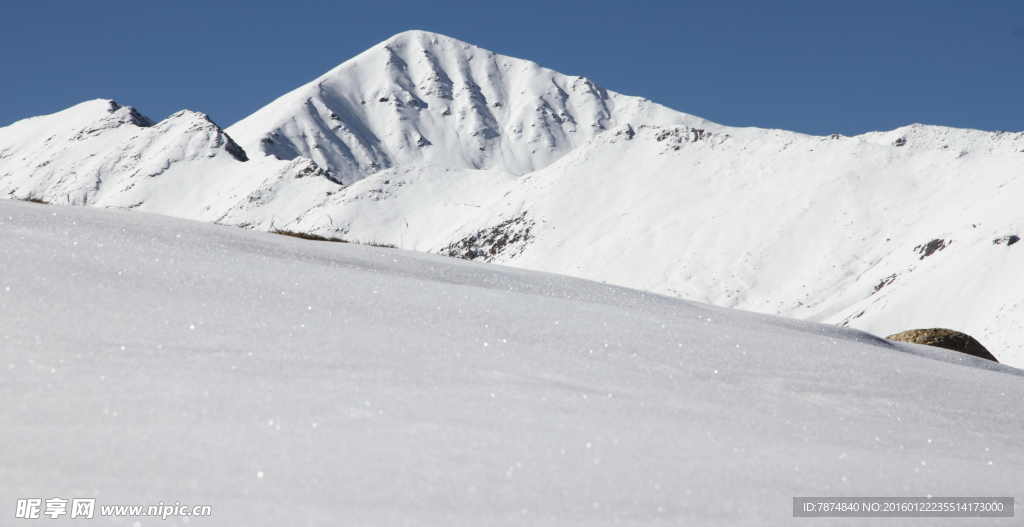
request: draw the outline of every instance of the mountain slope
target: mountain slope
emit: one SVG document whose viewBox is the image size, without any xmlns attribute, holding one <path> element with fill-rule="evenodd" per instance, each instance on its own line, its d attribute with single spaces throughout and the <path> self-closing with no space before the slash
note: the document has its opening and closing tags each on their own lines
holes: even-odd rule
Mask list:
<svg viewBox="0 0 1024 527">
<path fill-rule="evenodd" d="M 0 195 L 60 203 L 127 208 L 261 230 L 280 229 L 425 251 L 583 277 L 729 307 L 848 325 L 883 335 L 917 327 L 947 326 L 976 336 L 1003 362 L 1024 367 L 1024 284 L 1017 273 L 1024 253 L 1024 216 L 1016 202 L 1024 188 L 1024 135 L 917 125 L 852 137 L 815 137 L 786 131 L 725 127 L 636 98 L 608 92 L 584 78 L 570 77 L 436 34 L 414 31 L 395 36 L 222 131 L 204 115 L 184 111 L 158 124 L 111 101 L 93 101 L 51 116 L 26 120 L 0 130 Z"/>
<path fill-rule="evenodd" d="M 1024 154 L 961 155 L 957 152 L 900 148 L 852 138 L 825 138 L 765 130 L 757 140 L 710 133 L 683 127 L 623 126 L 590 141 L 547 168 L 513 180 L 495 181 L 486 195 L 462 194 L 452 202 L 476 206 L 473 219 L 431 221 L 436 202 L 428 209 L 414 198 L 434 183 L 387 172 L 326 198 L 288 228 L 331 236 L 368 237 L 417 249 L 593 279 L 728 307 L 843 324 L 887 335 L 909 327 L 952 326 L 969 332 L 989 345 L 1001 360 L 1024 365 L 1024 348 L 1017 331 L 1024 325 L 1024 284 L 1013 270 L 1024 264 L 1024 244 L 1013 244 L 1010 237 L 1024 235 L 1024 214 L 1014 203 L 1024 191 Z M 374 208 L 393 211 L 377 216 L 353 204 L 372 195 Z"/>
<path fill-rule="evenodd" d="M 793 496 L 1020 496 L 1024 486 L 1024 443 L 1019 416 L 1024 384 L 1021 371 L 946 350 L 885 341 L 851 329 L 708 306 L 579 279 L 395 250 L 304 240 L 126 211 L 48 206 L 0 199 L 0 390 L 5 404 L 0 405 L 0 499 L 10 516 L 18 498 L 95 498 L 97 505 L 174 503 L 211 506 L 213 516 L 189 518 L 188 526 L 485 525 L 792 525 Z M 185 518 L 107 517 L 99 522 L 181 525 Z M 963 518 L 928 518 L 926 525 L 965 525 Z M 1014 518 L 985 518 L 984 525 L 1017 525 L 1020 505 Z M 857 519 L 828 522 L 862 526 Z"/>
<path fill-rule="evenodd" d="M 1024 323 L 1024 282 L 1014 270 L 1024 265 L 1024 245 L 1009 245 L 1011 237 L 1024 235 L 1024 212 L 1015 204 L 1024 191 L 1024 154 L 962 156 L 960 152 L 918 151 L 878 146 L 855 139 L 834 139 L 775 134 L 753 142 L 715 135 L 694 142 L 688 129 L 651 127 L 638 129 L 636 136 L 608 134 L 546 169 L 530 175 L 502 203 L 463 229 L 461 239 L 476 242 L 479 234 L 518 217 L 531 224 L 530 238 L 517 250 L 489 255 L 489 247 L 474 247 L 478 256 L 527 268 L 564 273 L 730 307 L 849 325 L 884 335 L 915 327 L 957 327 L 990 344 L 1002 361 L 1024 366 L 1024 344 L 1018 334 Z M 464 257 L 457 242 L 447 252 Z"/>
<path fill-rule="evenodd" d="M 226 130 L 250 152 L 259 152 L 285 159 L 308 157 L 347 185 L 385 168 L 427 164 L 447 168 L 490 169 L 522 174 L 544 167 L 582 143 L 618 124 L 676 124 L 719 129 L 718 125 L 664 107 L 641 98 L 625 96 L 607 90 L 582 77 L 569 77 L 524 60 L 499 55 L 442 35 L 412 30 L 387 40 L 268 105 Z"/>
</svg>

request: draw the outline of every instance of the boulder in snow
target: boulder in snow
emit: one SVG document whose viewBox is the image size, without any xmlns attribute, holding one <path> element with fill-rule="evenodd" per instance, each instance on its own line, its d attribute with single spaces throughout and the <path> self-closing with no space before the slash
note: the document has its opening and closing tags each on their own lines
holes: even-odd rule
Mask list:
<svg viewBox="0 0 1024 527">
<path fill-rule="evenodd" d="M 890 340 L 928 345 L 953 350 L 996 362 L 998 361 L 981 343 L 969 335 L 953 330 L 941 328 L 932 328 L 930 329 L 913 329 L 885 337 Z"/>
</svg>

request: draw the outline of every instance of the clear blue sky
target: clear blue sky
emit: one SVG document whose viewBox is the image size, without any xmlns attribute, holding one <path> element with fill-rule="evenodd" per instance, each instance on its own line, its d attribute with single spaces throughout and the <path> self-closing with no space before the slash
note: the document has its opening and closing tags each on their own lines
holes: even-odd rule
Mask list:
<svg viewBox="0 0 1024 527">
<path fill-rule="evenodd" d="M 727 125 L 778 128 L 814 134 L 852 134 L 893 128 L 915 122 L 991 130 L 1024 131 L 1024 1 L 821 1 L 799 2 L 654 1 L 630 0 L 571 2 L 521 0 L 502 2 L 436 0 L 335 2 L 308 0 L 274 1 L 98 1 L 4 0 L 0 15 L 0 127 L 29 116 L 51 113 L 92 98 L 112 98 L 158 120 L 182 108 L 205 112 L 226 127 L 283 94 L 396 33 L 413 28 L 442 33 L 503 54 L 528 59 L 566 74 L 585 76 L 611 90 L 643 97 Z"/>
</svg>

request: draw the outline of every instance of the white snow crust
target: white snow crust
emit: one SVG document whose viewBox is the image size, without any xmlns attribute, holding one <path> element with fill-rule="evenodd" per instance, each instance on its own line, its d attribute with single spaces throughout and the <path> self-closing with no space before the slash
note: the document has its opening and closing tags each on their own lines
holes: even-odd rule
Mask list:
<svg viewBox="0 0 1024 527">
<path fill-rule="evenodd" d="M 98 504 L 211 504 L 213 517 L 191 519 L 188 526 L 373 525 L 791 525 L 793 496 L 1021 496 L 1024 486 L 1024 436 L 1019 413 L 1024 387 L 1020 370 L 937 348 L 886 341 L 858 330 L 707 305 L 585 280 L 395 249 L 312 241 L 143 213 L 0 201 L 0 377 L 0 499 L 8 512 L 18 498 L 95 497 Z M 105 525 L 183 525 L 181 518 L 109 518 Z M 899 525 L 965 525 L 962 518 L 902 518 Z M 829 519 L 829 525 L 865 525 L 862 519 Z M 1013 518 L 983 520 L 985 525 L 1017 525 Z"/>
<path fill-rule="evenodd" d="M 1024 262 L 1024 214 L 1016 202 L 1024 189 L 1024 133 L 989 132 L 920 125 L 851 137 L 818 137 L 777 130 L 726 127 L 637 98 L 611 92 L 584 78 L 571 77 L 433 33 L 412 30 L 385 41 L 223 131 L 205 115 L 184 111 L 158 123 L 112 101 L 91 101 L 53 115 L 25 120 L 0 130 L 0 196 L 40 199 L 52 203 L 131 209 L 260 230 L 287 230 L 444 254 L 575 276 L 717 305 L 856 327 L 882 336 L 913 328 L 948 327 L 974 335 L 1003 363 L 1024 368 L 1024 280 L 1018 270 Z"/>
</svg>

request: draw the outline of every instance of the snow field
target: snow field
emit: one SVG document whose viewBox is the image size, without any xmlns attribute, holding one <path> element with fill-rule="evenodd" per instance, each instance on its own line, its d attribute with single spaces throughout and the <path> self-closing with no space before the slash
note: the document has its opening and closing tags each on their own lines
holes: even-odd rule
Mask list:
<svg viewBox="0 0 1024 527">
<path fill-rule="evenodd" d="M 1019 496 L 1024 488 L 1024 441 L 1019 416 L 1024 387 L 1019 370 L 935 348 L 888 342 L 856 330 L 715 307 L 578 279 L 405 251 L 296 239 L 154 215 L 6 201 L 0 203 L 0 390 L 4 425 L 0 435 L 0 496 L 8 505 L 23 497 L 93 497 L 105 504 L 168 502 L 212 505 L 214 517 L 190 525 L 495 525 L 790 524 L 792 496 Z M 901 521 L 903 525 L 962 524 L 934 519 Z"/>
</svg>

